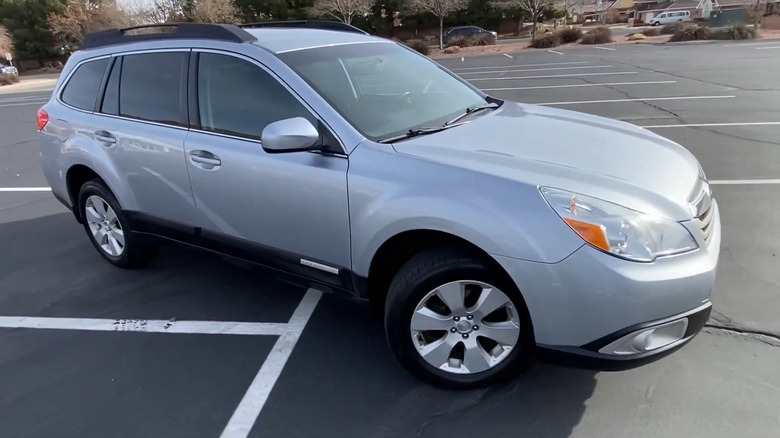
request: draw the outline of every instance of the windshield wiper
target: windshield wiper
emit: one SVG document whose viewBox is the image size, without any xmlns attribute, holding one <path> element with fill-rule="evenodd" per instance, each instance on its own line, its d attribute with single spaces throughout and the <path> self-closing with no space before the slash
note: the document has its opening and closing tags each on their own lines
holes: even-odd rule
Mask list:
<svg viewBox="0 0 780 438">
<path fill-rule="evenodd" d="M 431 127 L 426 127 L 408 130 L 406 133 L 391 137 L 386 138 L 378 141 L 380 143 L 390 143 L 401 140 L 423 135 L 430 134 L 442 131 L 453 127 L 458 125 L 446 125 Z"/>
<path fill-rule="evenodd" d="M 486 109 L 497 108 L 501 105 L 493 102 L 467 108 L 464 113 L 461 114 L 449 121 L 444 124 L 446 126 L 453 124 L 465 117 L 476 112 L 481 111 Z"/>
</svg>

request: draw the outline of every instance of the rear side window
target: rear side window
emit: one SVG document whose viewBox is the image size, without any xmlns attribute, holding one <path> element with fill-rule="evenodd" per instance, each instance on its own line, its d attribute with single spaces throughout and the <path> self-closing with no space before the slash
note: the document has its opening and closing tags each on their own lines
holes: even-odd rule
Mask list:
<svg viewBox="0 0 780 438">
<path fill-rule="evenodd" d="M 121 67 L 121 81 L 119 81 L 119 114 L 123 116 L 156 122 L 184 126 L 188 125 L 187 108 L 187 95 L 186 78 L 189 55 L 187 52 L 164 52 L 123 56 Z"/>
<path fill-rule="evenodd" d="M 200 121 L 203 130 L 259 139 L 264 128 L 272 122 L 293 117 L 304 117 L 316 125 L 316 119 L 282 84 L 263 69 L 249 62 L 232 56 L 207 53 L 201 53 L 199 57 L 198 78 L 198 102 Z"/>
<path fill-rule="evenodd" d="M 80 65 L 75 71 L 66 84 L 61 95 L 61 100 L 65 103 L 76 108 L 89 111 L 94 111 L 100 86 L 102 82 L 105 70 L 109 60 L 108 58 L 104 58 L 98 60 L 86 62 Z"/>
</svg>

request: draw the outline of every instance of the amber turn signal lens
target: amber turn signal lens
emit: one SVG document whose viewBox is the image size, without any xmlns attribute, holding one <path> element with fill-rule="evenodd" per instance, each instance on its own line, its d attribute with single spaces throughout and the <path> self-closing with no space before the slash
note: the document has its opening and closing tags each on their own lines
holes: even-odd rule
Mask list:
<svg viewBox="0 0 780 438">
<path fill-rule="evenodd" d="M 584 240 L 594 246 L 605 251 L 609 252 L 609 247 L 603 227 L 601 226 L 566 218 L 563 220 Z"/>
</svg>

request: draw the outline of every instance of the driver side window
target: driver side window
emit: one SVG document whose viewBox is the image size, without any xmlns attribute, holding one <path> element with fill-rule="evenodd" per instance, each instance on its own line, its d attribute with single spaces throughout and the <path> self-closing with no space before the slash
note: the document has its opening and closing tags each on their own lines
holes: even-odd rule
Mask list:
<svg viewBox="0 0 780 438">
<path fill-rule="evenodd" d="M 280 82 L 259 66 L 242 59 L 227 55 L 200 52 L 198 64 L 198 106 L 201 129 L 208 131 L 256 139 L 260 138 L 263 129 L 272 122 L 293 117 L 304 117 L 317 127 L 317 120 Z"/>
</svg>

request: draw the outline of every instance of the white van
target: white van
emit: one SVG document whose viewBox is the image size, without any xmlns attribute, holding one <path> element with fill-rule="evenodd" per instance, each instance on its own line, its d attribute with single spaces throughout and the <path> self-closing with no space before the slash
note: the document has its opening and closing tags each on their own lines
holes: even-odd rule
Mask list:
<svg viewBox="0 0 780 438">
<path fill-rule="evenodd" d="M 654 26 L 676 22 L 683 21 L 691 21 L 690 11 L 681 11 L 663 12 L 658 15 L 650 20 L 650 23 Z"/>
</svg>

